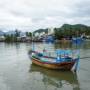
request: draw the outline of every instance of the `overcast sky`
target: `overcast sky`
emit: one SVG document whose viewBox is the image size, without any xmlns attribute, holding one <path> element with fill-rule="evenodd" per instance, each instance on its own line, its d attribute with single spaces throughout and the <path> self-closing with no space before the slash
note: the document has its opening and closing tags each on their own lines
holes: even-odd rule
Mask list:
<svg viewBox="0 0 90 90">
<path fill-rule="evenodd" d="M 65 23 L 74 24 L 78 23 L 88 25 L 90 25 L 90 0 L 0 0 L 0 28 L 4 29 L 6 27 L 7 29 L 18 28 L 23 31 L 27 30 L 29 31 L 34 30 L 40 28 L 55 27 L 59 27 L 63 24 Z"/>
</svg>

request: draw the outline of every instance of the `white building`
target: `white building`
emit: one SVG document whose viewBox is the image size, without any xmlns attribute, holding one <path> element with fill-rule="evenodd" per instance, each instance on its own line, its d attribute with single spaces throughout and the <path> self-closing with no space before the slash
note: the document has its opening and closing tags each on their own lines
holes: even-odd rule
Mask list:
<svg viewBox="0 0 90 90">
<path fill-rule="evenodd" d="M 48 28 L 48 35 L 50 35 L 54 34 L 54 28 L 50 27 L 52 28 Z"/>
</svg>

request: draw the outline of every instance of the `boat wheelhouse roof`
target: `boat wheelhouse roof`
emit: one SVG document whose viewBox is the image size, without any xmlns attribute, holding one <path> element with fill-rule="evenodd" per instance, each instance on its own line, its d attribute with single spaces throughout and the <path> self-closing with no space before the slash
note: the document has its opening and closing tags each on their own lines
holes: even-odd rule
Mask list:
<svg viewBox="0 0 90 90">
<path fill-rule="evenodd" d="M 56 49 L 56 54 L 60 55 L 63 54 L 67 54 L 78 53 L 79 55 L 79 50 L 66 50 L 58 49 L 57 51 Z"/>
</svg>

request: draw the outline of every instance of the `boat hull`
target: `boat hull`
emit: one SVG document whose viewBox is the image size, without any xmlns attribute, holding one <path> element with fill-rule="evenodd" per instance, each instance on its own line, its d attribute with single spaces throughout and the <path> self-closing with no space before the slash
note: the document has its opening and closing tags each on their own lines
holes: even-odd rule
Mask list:
<svg viewBox="0 0 90 90">
<path fill-rule="evenodd" d="M 75 61 L 66 62 L 54 63 L 43 62 L 35 58 L 30 58 L 32 59 L 32 63 L 40 66 L 43 67 L 50 69 L 63 70 L 71 70 L 75 63 Z"/>
</svg>

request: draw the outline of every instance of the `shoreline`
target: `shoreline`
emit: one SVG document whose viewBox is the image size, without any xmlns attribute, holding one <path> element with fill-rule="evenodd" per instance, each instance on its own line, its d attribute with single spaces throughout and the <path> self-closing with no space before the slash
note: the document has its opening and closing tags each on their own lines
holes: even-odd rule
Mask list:
<svg viewBox="0 0 90 90">
<path fill-rule="evenodd" d="M 1 42 L 10 43 L 33 43 L 31 42 L 39 43 L 43 43 L 43 41 L 37 40 L 39 41 L 34 40 L 36 41 L 0 41 L 1 44 Z M 66 43 L 67 42 L 71 42 L 73 40 L 55 40 L 55 43 L 60 43 L 61 42 Z M 85 41 L 90 41 L 90 39 L 85 39 Z"/>
</svg>

